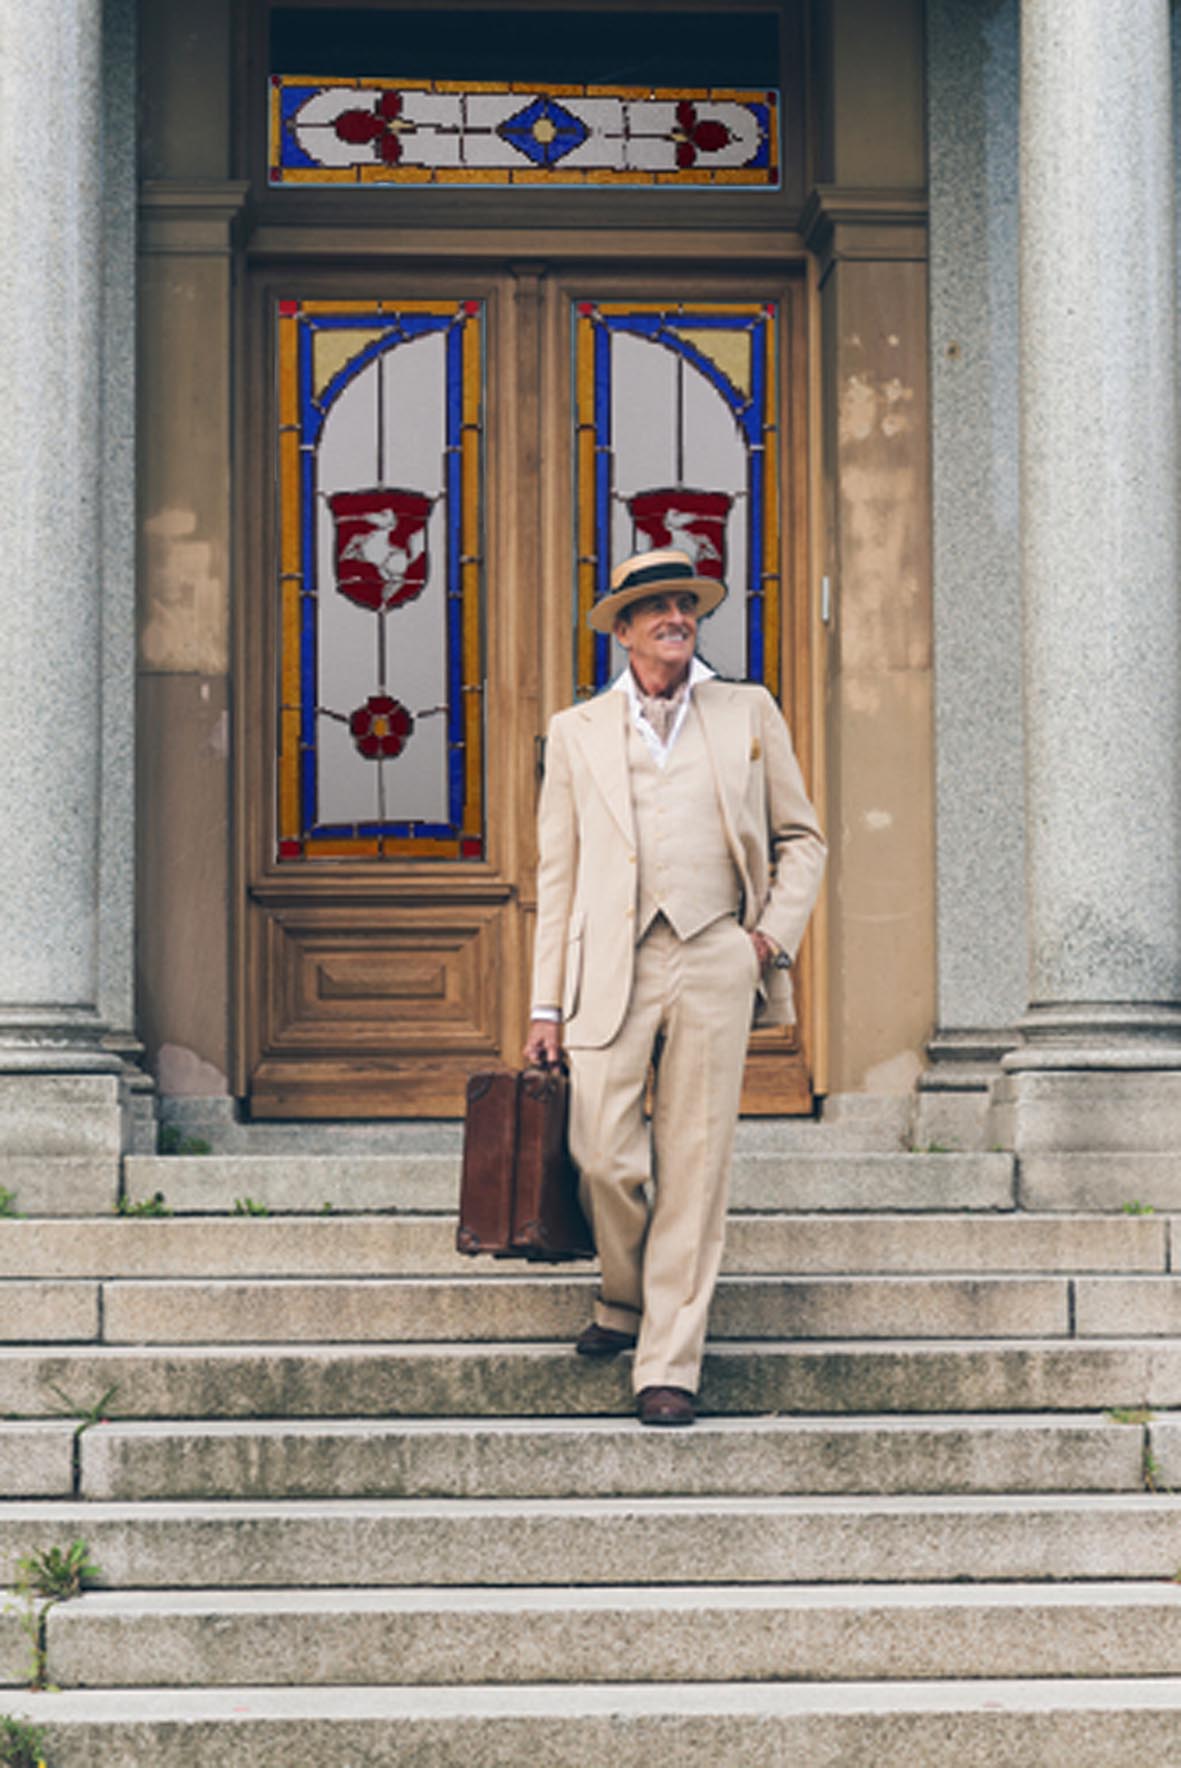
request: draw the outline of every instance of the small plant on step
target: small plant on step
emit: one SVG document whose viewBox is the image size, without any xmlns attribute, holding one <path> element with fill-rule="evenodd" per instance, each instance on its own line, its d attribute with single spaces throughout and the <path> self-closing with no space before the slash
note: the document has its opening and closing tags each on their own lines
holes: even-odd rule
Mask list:
<svg viewBox="0 0 1181 1768">
<path fill-rule="evenodd" d="M 124 1196 L 120 1197 L 116 1205 L 116 1214 L 127 1217 L 168 1217 L 173 1213 L 166 1203 L 163 1192 L 156 1191 L 152 1197 L 137 1201 L 133 1201 Z"/>
<path fill-rule="evenodd" d="M 102 1574 L 90 1558 L 88 1544 L 78 1538 L 65 1549 L 53 1548 L 31 1552 L 18 1560 L 11 1590 L 16 1601 L 6 1605 L 9 1612 L 15 1613 L 21 1628 L 29 1642 L 31 1653 L 28 1676 L 29 1688 L 35 1692 L 49 1689 L 47 1662 L 47 1618 L 53 1606 L 78 1595 Z"/>
<path fill-rule="evenodd" d="M 54 1383 L 48 1383 L 49 1388 L 59 1402 L 58 1415 L 73 1418 L 79 1422 L 79 1432 L 105 1421 L 106 1411 L 118 1390 L 118 1384 L 114 1384 L 106 1390 L 94 1404 L 88 1407 L 80 1403 Z"/>
<path fill-rule="evenodd" d="M 16 1193 L 0 1185 L 0 1218 L 21 1219 L 20 1214 L 16 1208 Z"/>
<path fill-rule="evenodd" d="M 1155 1413 L 1147 1408 L 1117 1408 L 1108 1409 L 1106 1416 L 1114 1423 L 1130 1425 L 1144 1425 L 1154 1420 Z"/>
<path fill-rule="evenodd" d="M 47 1768 L 45 1734 L 43 1728 L 7 1715 L 0 1715 L 0 1768 Z"/>
<path fill-rule="evenodd" d="M 234 1199 L 233 1214 L 240 1216 L 267 1217 L 271 1213 L 267 1205 L 248 1197 Z"/>
<path fill-rule="evenodd" d="M 1146 1446 L 1143 1457 L 1143 1482 L 1145 1490 L 1151 1493 L 1160 1494 L 1168 1490 L 1161 1484 L 1161 1469 L 1160 1464 L 1152 1449 Z"/>
<path fill-rule="evenodd" d="M 1125 1202 L 1122 1206 L 1123 1213 L 1133 1216 L 1147 1216 L 1155 1213 L 1154 1206 L 1135 1200 Z"/>
<path fill-rule="evenodd" d="M 160 1155 L 169 1156 L 184 1156 L 205 1155 L 212 1152 L 212 1146 L 205 1138 L 185 1135 L 177 1124 L 165 1123 L 160 1126 L 157 1139 L 157 1150 Z"/>
<path fill-rule="evenodd" d="M 90 1559 L 88 1543 L 79 1537 L 64 1549 L 55 1547 L 28 1554 L 18 1561 L 18 1589 L 22 1578 L 37 1596 L 54 1601 L 67 1601 L 81 1594 L 86 1587 L 101 1576 L 100 1568 Z"/>
</svg>

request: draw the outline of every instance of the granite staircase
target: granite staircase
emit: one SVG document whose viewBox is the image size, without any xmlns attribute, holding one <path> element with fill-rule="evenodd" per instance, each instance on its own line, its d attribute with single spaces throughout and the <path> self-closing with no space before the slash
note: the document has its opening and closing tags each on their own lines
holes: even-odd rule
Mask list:
<svg viewBox="0 0 1181 1768">
<path fill-rule="evenodd" d="M 18 1601 L 0 1620 L 0 1710 L 45 1728 L 49 1768 L 306 1768 L 364 1764 L 765 1768 L 787 1764 L 1115 1765 L 1181 1759 L 1181 1313 L 1178 1223 L 1165 1213 L 1083 1213 L 1030 1207 L 1009 1155 L 868 1152 L 814 1127 L 742 1126 L 724 1279 L 715 1306 L 701 1421 L 692 1432 L 643 1431 L 632 1419 L 627 1365 L 583 1366 L 568 1347 L 587 1314 L 593 1275 L 461 1261 L 451 1248 L 457 1159 L 453 1144 L 397 1154 L 232 1154 L 127 1160 L 127 1198 L 163 1197 L 172 1215 L 0 1217 L 0 1565 L 84 1538 L 102 1578 L 43 1618 L 44 1671 L 57 1692 L 31 1693 Z"/>
</svg>

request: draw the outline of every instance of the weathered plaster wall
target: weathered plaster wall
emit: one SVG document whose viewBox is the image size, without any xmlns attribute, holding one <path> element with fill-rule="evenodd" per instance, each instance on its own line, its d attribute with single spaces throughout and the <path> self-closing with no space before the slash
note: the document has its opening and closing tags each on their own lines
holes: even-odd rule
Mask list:
<svg viewBox="0 0 1181 1768">
<path fill-rule="evenodd" d="M 141 137 L 140 401 L 139 514 L 139 1012 L 149 1062 L 165 1094 L 225 1093 L 230 1065 L 230 750 L 229 729 L 231 494 L 231 265 L 224 179 L 228 173 L 231 21 L 228 0 L 152 0 L 142 6 L 144 119 Z"/>
<path fill-rule="evenodd" d="M 835 1092 L 904 1093 L 920 1074 L 933 1024 L 935 989 L 929 398 L 925 240 L 912 218 L 926 179 L 924 116 L 924 10 L 921 0 L 828 0 L 818 8 L 821 118 L 819 179 L 838 222 L 824 268 L 821 301 L 827 570 L 833 585 L 826 729 L 831 843 L 829 972 L 831 1089 Z"/>
<path fill-rule="evenodd" d="M 819 127 L 820 181 L 849 188 L 919 188 L 926 183 L 924 116 L 924 0 L 819 0 L 814 7 L 814 33 L 818 54 L 818 78 L 825 94 Z"/>
<path fill-rule="evenodd" d="M 925 266 L 911 262 L 839 265 L 825 287 L 824 323 L 830 339 L 835 595 L 835 621 L 829 710 L 831 837 L 833 846 L 831 980 L 834 1091 L 908 1091 L 920 1071 L 933 1012 L 933 832 Z"/>
</svg>

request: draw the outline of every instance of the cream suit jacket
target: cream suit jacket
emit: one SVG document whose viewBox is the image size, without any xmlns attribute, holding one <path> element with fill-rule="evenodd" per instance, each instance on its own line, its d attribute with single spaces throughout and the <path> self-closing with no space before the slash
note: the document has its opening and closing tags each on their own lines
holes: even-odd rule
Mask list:
<svg viewBox="0 0 1181 1768">
<path fill-rule="evenodd" d="M 566 1045 L 595 1049 L 612 1042 L 623 1019 L 631 992 L 636 930 L 637 852 L 627 758 L 628 695 L 611 691 L 556 715 L 550 723 L 539 815 L 538 905 L 532 995 L 534 1004 L 561 1005 Z M 760 928 L 794 959 L 819 890 L 827 851 L 780 710 L 765 687 L 711 678 L 693 686 L 690 713 L 701 720 L 726 838 L 740 881 L 742 926 Z M 789 973 L 780 967 L 768 973 L 756 1004 L 756 1023 L 788 1023 L 794 1018 Z"/>
</svg>

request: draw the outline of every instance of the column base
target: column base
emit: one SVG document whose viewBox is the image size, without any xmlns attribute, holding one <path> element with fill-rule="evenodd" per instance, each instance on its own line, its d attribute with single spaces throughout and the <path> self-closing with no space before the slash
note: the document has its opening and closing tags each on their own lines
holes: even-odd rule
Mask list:
<svg viewBox="0 0 1181 1768">
<path fill-rule="evenodd" d="M 989 1114 L 991 1089 L 999 1072 L 1001 1060 L 1014 1046 L 1017 1034 L 1009 1029 L 983 1028 L 975 1029 L 939 1030 L 926 1046 L 930 1065 L 919 1078 L 914 1108 L 913 1144 L 916 1149 L 932 1148 L 979 1151 L 994 1147 Z"/>
<path fill-rule="evenodd" d="M 0 1183 L 18 1213 L 36 1215 L 84 1215 L 110 1212 L 117 1202 L 127 1111 L 123 1060 L 99 1042 L 103 1028 L 80 1015 L 77 1023 L 38 1024 L 34 1021 L 0 1030 Z"/>
<path fill-rule="evenodd" d="M 1181 1208 L 1181 1009 L 1170 1005 L 1080 1005 L 1035 1009 L 1021 1022 L 1023 1044 L 1003 1057 L 1001 1074 L 993 1087 L 989 1129 L 996 1142 L 1018 1155 L 1018 1197 L 1024 1208 L 1128 1211 Z"/>
<path fill-rule="evenodd" d="M 124 1118 L 123 1153 L 139 1155 L 153 1154 L 157 1151 L 158 1133 L 158 1097 L 155 1079 L 142 1065 L 145 1052 L 143 1044 L 131 1032 L 111 1032 L 103 1038 L 103 1048 L 118 1055 L 121 1061 L 124 1084 Z"/>
</svg>

